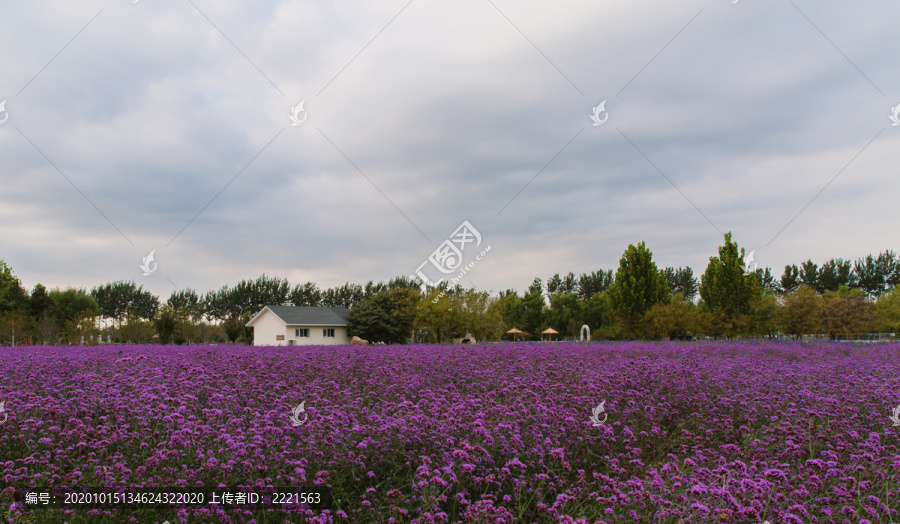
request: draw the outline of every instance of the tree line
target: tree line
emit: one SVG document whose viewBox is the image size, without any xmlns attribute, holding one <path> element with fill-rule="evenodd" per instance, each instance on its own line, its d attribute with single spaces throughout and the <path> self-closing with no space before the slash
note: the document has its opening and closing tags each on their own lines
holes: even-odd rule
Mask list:
<svg viewBox="0 0 900 524">
<path fill-rule="evenodd" d="M 291 287 L 287 279 L 264 275 L 202 294 L 190 289 L 174 291 L 165 302 L 132 281 L 116 281 L 91 288 L 47 289 L 39 283 L 28 293 L 7 263 L 0 260 L 0 344 L 23 343 L 34 344 L 81 343 L 102 340 L 129 343 L 195 343 L 252 341 L 252 330 L 244 324 L 266 305 L 320 306 L 349 308 L 349 333 L 370 340 L 392 343 L 448 341 L 470 333 L 481 341 L 517 337 L 539 339 L 548 327 L 564 338 L 576 338 L 584 324 L 589 326 L 595 339 L 644 339 L 824 334 L 836 339 L 871 331 L 896 333 L 900 327 L 900 258 L 890 250 L 856 260 L 830 259 L 820 266 L 810 260 L 785 267 L 780 278 L 773 276 L 771 268 L 746 268 L 746 254 L 728 234 L 698 279 L 690 267 L 658 268 L 644 242 L 627 247 L 617 268 L 582 274 L 553 275 L 545 281 L 537 277 L 522 294 L 512 288 L 494 294 L 455 285 L 425 286 L 408 276 L 364 285 L 348 283 L 323 290 L 311 281 Z M 523 333 L 507 335 L 512 327 Z"/>
</svg>

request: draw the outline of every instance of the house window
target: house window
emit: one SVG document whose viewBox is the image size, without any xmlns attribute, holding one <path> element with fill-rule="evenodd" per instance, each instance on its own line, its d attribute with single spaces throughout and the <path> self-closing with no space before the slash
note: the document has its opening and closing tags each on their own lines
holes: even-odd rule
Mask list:
<svg viewBox="0 0 900 524">
<path fill-rule="evenodd" d="M 285 335 L 276 335 L 276 340 L 283 340 L 285 339 Z"/>
<path fill-rule="evenodd" d="M 307 328 L 298 328 L 300 329 L 295 329 L 295 336 L 300 337 L 309 337 L 309 329 Z"/>
<path fill-rule="evenodd" d="M 295 340 L 291 339 L 288 341 L 289 345 L 295 345 Z"/>
<path fill-rule="evenodd" d="M 323 329 L 323 337 L 335 337 L 335 329 L 333 328 L 325 328 L 327 329 Z"/>
</svg>

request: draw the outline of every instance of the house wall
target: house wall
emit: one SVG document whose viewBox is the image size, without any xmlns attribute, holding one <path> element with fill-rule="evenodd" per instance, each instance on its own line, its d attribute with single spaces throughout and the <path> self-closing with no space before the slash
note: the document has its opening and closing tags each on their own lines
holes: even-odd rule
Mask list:
<svg viewBox="0 0 900 524">
<path fill-rule="evenodd" d="M 284 344 L 288 344 L 290 340 L 295 340 L 294 345 L 350 345 L 350 339 L 347 334 L 347 328 L 336 326 L 332 327 L 316 326 L 287 326 L 285 333 L 285 339 Z M 309 337 L 297 337 L 295 334 L 295 329 L 309 329 Z M 323 329 L 335 329 L 335 337 L 323 337 Z"/>
<path fill-rule="evenodd" d="M 287 338 L 284 323 L 275 315 L 270 310 L 265 310 L 253 325 L 253 344 L 257 346 L 287 345 Z M 285 340 L 276 340 L 276 335 L 285 335 Z"/>
<path fill-rule="evenodd" d="M 275 346 L 288 345 L 292 339 L 295 345 L 350 345 L 350 339 L 347 333 L 347 327 L 334 326 L 335 337 L 324 337 L 322 330 L 326 328 L 322 326 L 287 326 L 274 314 L 267 309 L 253 324 L 253 345 L 258 346 Z M 296 337 L 294 331 L 299 328 L 309 329 L 309 337 Z M 284 340 L 276 340 L 276 335 L 284 335 Z"/>
</svg>

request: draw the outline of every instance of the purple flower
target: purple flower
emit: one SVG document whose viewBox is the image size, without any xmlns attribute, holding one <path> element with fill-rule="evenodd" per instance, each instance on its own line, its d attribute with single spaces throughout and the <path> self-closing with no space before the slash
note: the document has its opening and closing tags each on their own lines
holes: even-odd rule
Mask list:
<svg viewBox="0 0 900 524">
<path fill-rule="evenodd" d="M 125 347 L 133 360 L 116 364 L 119 349 L 0 348 L 4 371 L 3 396 L 15 433 L 0 432 L 0 477 L 5 485 L 87 484 L 181 486 L 319 486 L 362 502 L 330 513 L 285 508 L 284 519 L 255 508 L 185 507 L 180 521 L 403 522 L 449 522 L 451 514 L 465 522 L 579 522 L 588 507 L 607 522 L 634 522 L 652 508 L 660 521 L 745 521 L 824 522 L 843 519 L 900 522 L 900 511 L 891 505 L 896 490 L 883 491 L 900 466 L 900 443 L 886 416 L 899 401 L 884 384 L 900 374 L 900 344 L 881 344 L 860 348 L 841 344 L 661 343 L 521 344 L 469 346 L 374 346 L 366 350 L 335 347 L 156 347 L 147 359 L 138 358 L 147 348 Z M 301 400 L 306 402 L 308 421 L 301 427 L 290 426 L 289 413 Z M 609 420 L 599 428 L 589 421 L 593 408 L 605 400 Z"/>
</svg>

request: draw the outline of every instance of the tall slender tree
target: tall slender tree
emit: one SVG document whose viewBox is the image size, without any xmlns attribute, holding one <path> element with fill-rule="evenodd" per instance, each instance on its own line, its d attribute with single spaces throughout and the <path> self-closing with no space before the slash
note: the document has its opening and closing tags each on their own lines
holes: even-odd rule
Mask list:
<svg viewBox="0 0 900 524">
<path fill-rule="evenodd" d="M 786 265 L 783 273 L 780 279 L 780 293 L 787 294 L 791 293 L 800 287 L 801 283 L 799 269 L 797 266 L 792 264 L 793 265 Z"/>
<path fill-rule="evenodd" d="M 633 337 L 638 335 L 641 323 L 646 312 L 655 305 L 665 301 L 669 293 L 668 284 L 665 277 L 652 260 L 652 254 L 643 241 L 636 245 L 629 245 L 620 260 L 620 264 L 609 292 L 613 305 L 621 320 L 626 334 Z"/>
<path fill-rule="evenodd" d="M 681 293 L 684 300 L 693 301 L 697 294 L 698 290 L 698 283 L 691 268 L 687 267 L 679 268 L 668 267 L 663 270 L 664 275 L 669 286 L 671 294 Z"/>
<path fill-rule="evenodd" d="M 202 300 L 195 290 L 187 288 L 186 289 L 173 291 L 166 303 L 174 312 L 184 312 L 198 319 L 203 315 Z"/>
<path fill-rule="evenodd" d="M 837 291 L 841 286 L 856 287 L 853 277 L 853 271 L 851 261 L 838 258 L 832 258 L 824 263 L 818 271 L 818 284 L 821 292 L 828 291 Z"/>
<path fill-rule="evenodd" d="M 823 292 L 818 283 L 818 266 L 810 260 L 802 263 L 800 267 L 800 283 L 809 287 L 819 293 Z"/>
<path fill-rule="evenodd" d="M 29 296 L 27 291 L 23 286 L 20 280 L 15 274 L 10 266 L 0 259 L 0 313 L 9 312 L 24 312 L 28 305 Z"/>
<path fill-rule="evenodd" d="M 159 298 L 133 281 L 118 281 L 94 287 L 90 293 L 96 300 L 100 309 L 100 315 L 107 319 L 114 320 L 120 324 L 129 315 L 149 321 L 155 317 L 159 306 Z"/>
<path fill-rule="evenodd" d="M 738 247 L 737 243 L 732 241 L 731 232 L 725 234 L 725 244 L 719 247 L 719 257 L 710 257 L 710 261 L 699 285 L 699 292 L 706 308 L 715 315 L 722 333 L 731 336 L 739 333 L 748 326 L 752 300 L 756 297 L 760 289 L 756 275 L 747 273 L 744 264 L 744 249 Z"/>
<path fill-rule="evenodd" d="M 596 293 L 600 293 L 608 290 L 614 279 L 613 270 L 601 270 L 583 274 L 578 278 L 577 291 L 580 299 L 585 300 L 590 300 Z"/>
<path fill-rule="evenodd" d="M 864 258 L 858 259 L 854 266 L 854 272 L 858 286 L 871 298 L 877 298 L 887 290 L 897 285 L 900 274 L 900 263 L 897 259 L 897 255 L 888 250 L 875 257 L 871 254 Z"/>
<path fill-rule="evenodd" d="M 307 282 L 303 284 L 299 284 L 292 289 L 289 298 L 290 303 L 295 306 L 320 306 L 322 302 L 322 292 L 314 282 Z"/>
<path fill-rule="evenodd" d="M 540 332 L 544 329 L 546 321 L 546 304 L 542 290 L 541 278 L 535 278 L 528 291 L 522 298 L 524 331 L 535 338 L 540 338 Z"/>
<path fill-rule="evenodd" d="M 764 289 L 776 292 L 780 290 L 779 282 L 772 273 L 771 268 L 766 267 L 764 268 L 757 268 L 754 273 L 758 279 L 760 286 Z"/>
</svg>

